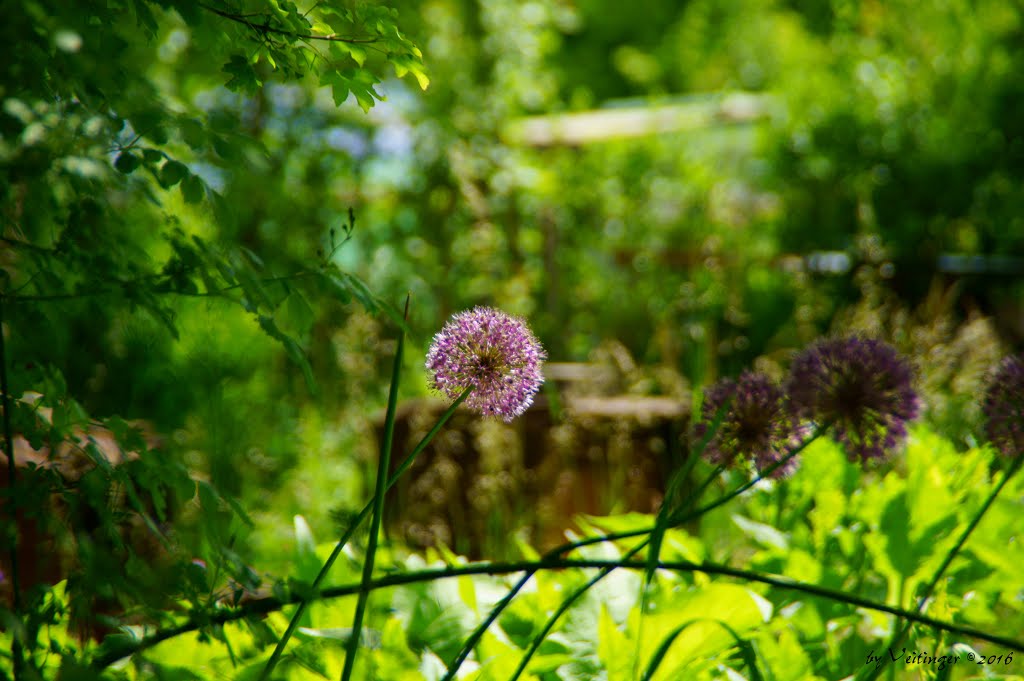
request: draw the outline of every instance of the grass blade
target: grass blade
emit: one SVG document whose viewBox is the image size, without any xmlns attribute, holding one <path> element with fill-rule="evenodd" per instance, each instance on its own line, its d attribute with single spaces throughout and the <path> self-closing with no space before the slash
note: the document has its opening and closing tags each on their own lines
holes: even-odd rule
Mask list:
<svg viewBox="0 0 1024 681">
<path fill-rule="evenodd" d="M 347 681 L 351 678 L 359 646 L 361 630 L 370 591 L 368 587 L 371 582 L 387 484 L 394 433 L 396 409 L 405 335 L 404 330 L 399 330 L 397 347 L 393 365 L 384 429 L 384 434 L 376 479 L 370 531 L 366 555 L 364 559 L 361 588 L 358 595 L 351 636 L 346 647 L 346 656 L 341 679 Z M 408 318 L 409 297 L 407 296 L 405 306 L 405 318 Z"/>
</svg>

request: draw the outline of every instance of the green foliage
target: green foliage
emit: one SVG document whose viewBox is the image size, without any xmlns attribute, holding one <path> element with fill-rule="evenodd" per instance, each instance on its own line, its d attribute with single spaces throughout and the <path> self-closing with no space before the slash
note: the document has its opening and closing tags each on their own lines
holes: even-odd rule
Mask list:
<svg viewBox="0 0 1024 681">
<path fill-rule="evenodd" d="M 972 476 L 987 477 L 988 448 L 958 454 L 938 436 L 919 428 L 912 437 L 904 471 L 891 470 L 872 485 L 846 486 L 850 465 L 833 444 L 820 439 L 806 450 L 801 468 L 792 480 L 758 490 L 733 507 L 711 513 L 698 536 L 680 529 L 667 529 L 662 550 L 664 566 L 687 560 L 692 567 L 657 570 L 651 609 L 642 614 L 639 608 L 644 560 L 614 571 L 575 604 L 538 650 L 527 670 L 528 677 L 549 681 L 601 677 L 627 679 L 639 669 L 644 679 L 719 678 L 725 673 L 740 673 L 749 678 L 840 678 L 865 669 L 868 656 L 883 649 L 896 618 L 844 602 L 844 593 L 914 608 L 915 575 L 930 576 L 950 542 L 975 513 L 990 487 Z M 458 572 L 471 566 L 452 554 L 430 552 L 424 559 L 383 550 L 378 557 L 384 575 L 424 577 L 375 596 L 363 638 L 366 678 L 382 679 L 437 678 L 479 618 L 503 595 L 512 578 L 482 575 L 430 579 L 431 570 Z M 996 621 L 1011 632 L 1024 624 L 1024 612 L 1014 595 L 1023 587 L 1014 555 L 990 548 L 1007 546 L 1005 517 L 1022 486 L 1019 478 L 1013 481 L 1002 510 L 986 518 L 954 565 L 928 613 L 950 623 Z M 276 611 L 266 620 L 247 618 L 215 626 L 204 635 L 182 634 L 132 657 L 136 676 L 160 673 L 202 678 L 221 673 L 256 675 L 287 618 Z M 540 570 L 480 642 L 471 678 L 505 678 L 556 607 L 594 572 L 580 569 Z M 278 669 L 289 678 L 337 676 L 351 630 L 337 627 L 352 618 L 354 598 L 330 598 L 313 603 Z M 1010 651 L 964 647 L 961 635 L 920 627 L 906 644 L 907 649 L 946 654 L 1004 654 Z M 653 528 L 653 517 L 636 515 L 589 519 L 591 536 Z M 304 521 L 296 521 L 295 575 L 309 574 L 312 535 Z M 51 592 L 53 625 L 45 631 L 52 645 L 63 646 L 67 607 L 60 589 Z M 728 522 L 745 518 L 731 538 L 728 565 L 713 560 L 722 542 L 717 517 Z M 578 549 L 579 559 L 615 562 L 624 555 L 613 543 Z M 779 584 L 734 582 L 720 570 L 739 575 L 787 575 Z M 359 584 L 358 556 L 333 575 L 340 583 Z M 934 665 L 908 662 L 908 671 L 935 674 Z M 897 542 L 910 529 L 932 541 Z M 831 589 L 832 598 L 805 592 L 801 585 Z M 998 673 L 1020 672 L 1011 655 Z M 757 529 L 771 522 L 778 528 L 769 536 Z M 949 504 L 929 503 L 934 498 L 948 498 Z"/>
<path fill-rule="evenodd" d="M 498 617 L 473 648 L 459 678 L 504 680 L 535 646 L 522 679 L 840 679 L 861 671 L 903 625 L 884 605 L 910 612 L 996 485 L 991 452 L 975 445 L 985 373 L 1013 337 L 1021 282 L 980 277 L 931 285 L 938 255 L 1014 256 L 1022 247 L 1021 8 L 1004 3 L 728 2 L 433 0 L 429 3 L 253 0 L 26 0 L 4 11 L 0 39 L 9 48 L 0 66 L 0 304 L 6 373 L 4 442 L 17 450 L 18 469 L 1 496 L 0 668 L 27 678 L 259 678 L 300 600 L 309 601 L 274 678 L 339 678 L 354 634 L 362 647 L 353 678 L 442 679 L 484 616 Z M 621 539 L 570 552 L 601 566 L 549 566 L 529 549 L 513 574 L 438 574 L 473 567 L 440 547 L 421 558 L 352 530 L 333 553 L 313 539 L 330 537 L 361 509 L 374 455 L 371 414 L 385 399 L 392 324 L 417 348 L 448 313 L 482 302 L 530 316 L 554 359 L 585 359 L 612 338 L 654 370 L 625 389 L 653 394 L 684 390 L 753 365 L 778 374 L 789 351 L 829 328 L 860 329 L 918 353 L 929 427 L 918 428 L 903 460 L 872 473 L 855 467 L 823 439 L 810 446 L 794 479 L 757 487 L 681 528 L 642 514 L 579 520 L 586 537 L 656 530 L 652 550 L 617 568 L 640 539 Z M 913 625 L 907 649 L 1007 654 L 964 628 L 1008 636 L 1022 630 L 1019 478 L 1011 480 L 939 580 L 926 612 L 951 627 Z M 824 279 L 801 256 L 815 249 L 839 249 L 852 260 L 851 276 Z M 370 585 L 365 626 L 350 629 L 367 554 L 378 562 L 365 578 L 422 577 L 396 586 Z M 495 609 L 522 570 L 536 571 L 506 610 Z M 911 666 L 922 678 L 964 678 L 971 673 Z M 723 495 L 747 481 L 732 472 L 710 488 Z M 410 290 L 415 303 L 408 321 L 391 304 Z M 593 124 L 591 116 L 619 112 L 627 122 Z M 1021 660 L 980 672 L 1020 674 Z M 423 381 L 409 380 L 402 395 L 424 393 Z M 570 605 L 566 596 L 607 572 Z"/>
<path fill-rule="evenodd" d="M 420 50 L 397 29 L 397 12 L 379 5 L 318 3 L 302 11 L 293 3 L 92 2 L 74 6 L 34 0 L 10 9 L 0 33 L 15 48 L 0 68 L 0 194 L 3 250 L 0 298 L 5 334 L 4 413 L 12 419 L 2 438 L 17 449 L 18 474 L 5 485 L 4 513 L 18 512 L 18 526 L 4 524 L 5 595 L 24 591 L 25 599 L 3 616 L 17 636 L 23 649 L 14 659 L 17 674 L 60 666 L 62 677 L 78 675 L 80 650 L 44 658 L 42 623 L 56 621 L 45 580 L 67 577 L 63 624 L 84 641 L 124 626 L 154 626 L 182 612 L 203 623 L 225 598 L 235 602 L 264 584 L 240 546 L 253 523 L 233 495 L 241 490 L 231 431 L 252 413 L 227 418 L 230 387 L 252 376 L 254 365 L 236 360 L 233 368 L 216 357 L 223 346 L 203 346 L 198 306 L 225 316 L 247 344 L 258 333 L 279 344 L 313 394 L 318 389 L 309 357 L 310 334 L 332 300 L 398 316 L 353 274 L 341 270 L 332 258 L 353 230 L 355 219 L 320 231 L 289 255 L 237 237 L 247 226 L 232 195 L 240 165 L 267 158 L 263 133 L 243 124 L 230 89 L 255 96 L 270 82 L 304 83 L 342 71 L 363 89 L 352 89 L 365 110 L 387 64 L 427 86 Z M 205 411 L 205 422 L 175 441 L 169 434 Z M 225 639 L 219 625 L 204 626 L 200 639 Z M 119 634 L 108 637 L 100 652 L 132 641 Z M 282 386 L 263 379 L 268 395 Z M 347 56 L 328 47 L 350 44 Z"/>
</svg>

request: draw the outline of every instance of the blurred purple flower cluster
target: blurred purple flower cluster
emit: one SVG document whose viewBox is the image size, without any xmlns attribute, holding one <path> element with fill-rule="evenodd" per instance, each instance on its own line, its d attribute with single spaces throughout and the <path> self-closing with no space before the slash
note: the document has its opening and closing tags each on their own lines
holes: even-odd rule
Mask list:
<svg viewBox="0 0 1024 681">
<path fill-rule="evenodd" d="M 912 385 L 913 373 L 909 363 L 889 345 L 881 341 L 853 336 L 819 341 L 797 355 L 784 386 L 778 386 L 762 374 L 744 373 L 737 383 L 727 378 L 706 390 L 701 422 L 694 430 L 696 440 L 705 437 L 719 410 L 728 404 L 720 425 L 709 441 L 705 455 L 718 465 L 749 457 L 762 472 L 789 455 L 811 431 L 810 425 L 830 426 L 832 435 L 843 447 L 850 459 L 865 462 L 884 458 L 900 444 L 907 434 L 907 423 L 917 416 L 920 403 Z M 795 469 L 795 461 L 790 459 L 774 473 L 785 474 Z"/>
<path fill-rule="evenodd" d="M 983 407 L 986 418 L 985 434 L 988 440 L 1006 457 L 1020 457 L 1024 451 L 1024 355 L 1005 357 L 996 370 L 985 397 Z"/>
<path fill-rule="evenodd" d="M 793 415 L 785 392 L 762 373 L 744 372 L 737 381 L 725 379 L 715 384 L 706 392 L 702 407 L 702 418 L 694 430 L 694 441 L 702 441 L 710 435 L 705 450 L 706 457 L 717 465 L 728 466 L 738 459 L 749 457 L 761 473 L 771 470 L 772 477 L 781 477 L 793 471 L 796 465 L 793 459 L 773 469 L 803 437 L 805 429 Z M 712 432 L 713 425 L 720 416 L 719 427 Z"/>
<path fill-rule="evenodd" d="M 908 361 L 899 355 L 893 347 L 881 341 L 857 337 L 820 341 L 799 354 L 792 363 L 787 389 L 797 416 L 823 424 L 831 424 L 833 437 L 842 445 L 850 459 L 864 462 L 883 459 L 901 443 L 907 434 L 907 423 L 917 417 L 919 410 L 919 399 L 912 385 L 913 373 Z"/>
<path fill-rule="evenodd" d="M 796 355 L 784 384 L 779 386 L 764 374 L 746 371 L 737 380 L 726 378 L 705 389 L 700 419 L 693 430 L 693 443 L 705 441 L 704 456 L 716 465 L 727 466 L 750 460 L 763 473 L 779 477 L 794 471 L 797 462 L 790 455 L 812 431 L 811 425 L 826 427 L 853 462 L 867 463 L 886 459 L 907 438 L 907 424 L 918 416 L 922 404 L 913 386 L 914 373 L 909 361 L 884 341 L 856 336 L 820 340 Z M 510 421 L 527 410 L 544 380 L 540 369 L 546 357 L 545 350 L 523 320 L 491 308 L 479 307 L 454 315 L 433 340 L 425 361 L 435 389 L 453 400 L 471 387 L 466 405 L 484 415 Z M 985 435 L 1004 456 L 1017 457 L 1024 453 L 1024 354 L 1005 358 L 996 371 L 984 399 Z"/>
<path fill-rule="evenodd" d="M 794 357 L 788 377 L 781 388 L 762 374 L 746 372 L 737 380 L 724 379 L 706 389 L 700 419 L 693 431 L 694 443 L 708 439 L 704 454 L 713 464 L 726 466 L 750 458 L 762 473 L 788 456 L 811 431 L 810 424 L 829 428 L 830 435 L 842 446 L 851 461 L 864 463 L 883 460 L 893 453 L 907 436 L 907 424 L 918 416 L 922 405 L 913 385 L 913 371 L 908 360 L 887 343 L 874 339 L 851 336 L 818 341 Z M 1005 358 L 995 371 L 984 399 L 985 437 L 1007 458 L 1024 455 L 1024 354 Z M 795 469 L 795 461 L 789 460 L 773 473 L 784 474 Z M 718 428 L 712 428 L 719 417 Z"/>
</svg>

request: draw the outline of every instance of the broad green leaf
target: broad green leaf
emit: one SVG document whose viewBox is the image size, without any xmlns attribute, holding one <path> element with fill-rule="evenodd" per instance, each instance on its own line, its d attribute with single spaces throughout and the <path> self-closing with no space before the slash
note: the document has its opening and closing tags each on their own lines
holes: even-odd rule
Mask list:
<svg viewBox="0 0 1024 681">
<path fill-rule="evenodd" d="M 580 518 L 591 527 L 587 530 L 588 534 L 598 534 L 591 529 L 598 528 L 605 533 L 619 533 L 635 531 L 650 530 L 654 525 L 654 519 L 650 514 L 636 513 L 628 513 L 609 516 L 596 516 L 584 515 Z"/>
<path fill-rule="evenodd" d="M 409 69 L 417 80 L 417 81 L 421 89 L 425 91 L 429 86 L 430 80 L 425 71 L 421 68 L 414 66 Z"/>
<path fill-rule="evenodd" d="M 706 623 L 706 620 L 694 620 L 685 623 L 674 629 L 660 644 L 648 663 L 643 676 L 643 681 L 649 681 L 654 678 L 659 666 L 679 636 L 688 629 Z M 738 648 L 740 656 L 749 672 L 751 681 L 759 681 L 763 679 L 760 670 L 756 654 L 750 641 L 742 637 L 728 625 L 721 622 L 714 622 L 730 635 Z"/>
<path fill-rule="evenodd" d="M 210 137 L 214 150 L 218 156 L 228 161 L 238 161 L 241 157 L 241 150 L 238 145 L 225 135 L 219 134 L 212 134 Z"/>
</svg>

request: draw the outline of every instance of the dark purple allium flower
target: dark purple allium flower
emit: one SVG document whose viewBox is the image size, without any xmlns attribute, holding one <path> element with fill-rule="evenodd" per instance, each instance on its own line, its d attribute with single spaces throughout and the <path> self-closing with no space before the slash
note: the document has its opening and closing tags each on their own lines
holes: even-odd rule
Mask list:
<svg viewBox="0 0 1024 681">
<path fill-rule="evenodd" d="M 694 428 L 694 442 L 699 442 L 706 436 L 721 408 L 729 402 L 719 428 L 714 432 L 705 449 L 705 456 L 715 464 L 727 466 L 739 459 L 751 458 L 759 471 L 764 471 L 785 457 L 799 442 L 806 431 L 790 411 L 785 393 L 764 374 L 747 371 L 738 380 L 724 379 L 713 385 L 706 391 L 702 407 L 701 420 Z M 772 472 L 772 477 L 784 477 L 796 468 L 796 460 L 792 459 Z"/>
<path fill-rule="evenodd" d="M 426 368 L 432 373 L 432 388 L 455 400 L 468 386 L 474 388 L 465 403 L 485 416 L 500 416 L 507 422 L 524 412 L 530 405 L 543 380 L 541 366 L 546 356 L 543 347 L 523 321 L 491 308 L 479 307 L 455 315 L 434 338 L 426 358 Z"/>
<path fill-rule="evenodd" d="M 986 393 L 983 409 L 986 417 L 985 434 L 989 441 L 1006 457 L 1020 457 L 1024 452 L 1024 354 L 1003 358 Z"/>
<path fill-rule="evenodd" d="M 912 386 L 912 371 L 910 365 L 893 347 L 882 341 L 852 336 L 845 338 L 820 341 L 798 354 L 792 364 L 787 389 L 794 408 L 800 417 L 814 420 L 821 424 L 832 423 L 834 438 L 842 445 L 851 461 L 858 459 L 863 462 L 881 459 L 904 439 L 907 433 L 906 424 L 918 415 L 919 400 Z"/>
</svg>

